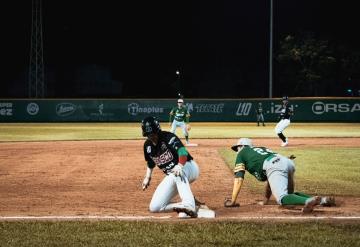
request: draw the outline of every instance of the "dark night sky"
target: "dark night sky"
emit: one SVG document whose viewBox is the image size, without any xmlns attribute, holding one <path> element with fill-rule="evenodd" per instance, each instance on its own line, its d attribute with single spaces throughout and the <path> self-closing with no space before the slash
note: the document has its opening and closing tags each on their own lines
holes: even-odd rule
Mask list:
<svg viewBox="0 0 360 247">
<path fill-rule="evenodd" d="M 269 11 L 270 1 L 249 0 L 199 1 L 84 1 L 55 0 L 43 2 L 44 58 L 48 97 L 84 97 L 88 96 L 109 97 L 160 97 L 171 98 L 176 97 L 177 90 L 174 83 L 176 79 L 175 71 L 179 69 L 181 73 L 183 92 L 187 97 L 264 97 L 268 96 Z M 333 1 L 293 0 L 274 0 L 274 48 L 276 49 L 279 39 L 290 33 L 295 33 L 300 30 L 309 30 L 324 38 L 349 45 L 355 49 L 360 50 L 360 42 L 358 33 L 359 15 L 356 1 Z M 29 61 L 30 31 L 31 23 L 31 1 L 21 1 L 16 0 L 3 2 L 1 20 L 3 69 L 1 97 L 27 97 L 27 69 Z M 274 75 L 274 96 L 283 92 L 276 85 L 276 75 Z M 160 88 L 167 93 L 159 92 Z"/>
</svg>

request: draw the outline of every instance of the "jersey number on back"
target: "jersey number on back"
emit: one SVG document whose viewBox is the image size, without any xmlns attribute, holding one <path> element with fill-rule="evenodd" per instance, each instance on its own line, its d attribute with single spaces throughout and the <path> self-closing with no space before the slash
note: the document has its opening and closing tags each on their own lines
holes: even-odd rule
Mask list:
<svg viewBox="0 0 360 247">
<path fill-rule="evenodd" d="M 271 153 L 273 153 L 273 151 L 267 148 L 266 149 L 260 148 L 254 148 L 252 149 L 258 153 L 258 154 L 263 155 L 267 155 Z"/>
</svg>

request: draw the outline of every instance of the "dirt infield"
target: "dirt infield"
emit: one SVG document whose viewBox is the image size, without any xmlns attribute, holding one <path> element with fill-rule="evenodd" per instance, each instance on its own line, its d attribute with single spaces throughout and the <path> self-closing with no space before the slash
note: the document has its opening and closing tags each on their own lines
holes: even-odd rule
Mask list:
<svg viewBox="0 0 360 247">
<path fill-rule="evenodd" d="M 0 143 L 0 216 L 135 216 L 146 216 L 155 215 L 148 212 L 148 205 L 156 186 L 163 177 L 163 173 L 157 168 L 154 172 L 152 183 L 148 190 L 142 191 L 141 184 L 146 168 L 143 157 L 142 140 L 132 140 L 130 141 L 68 141 L 46 142 L 22 142 Z M 233 183 L 233 177 L 232 173 L 218 153 L 219 148 L 230 146 L 237 140 L 232 139 L 220 140 L 197 139 L 191 141 L 200 145 L 188 148 L 200 167 L 200 178 L 192 185 L 193 191 L 198 199 L 205 202 L 208 207 L 216 211 L 217 218 L 231 218 L 255 216 L 259 217 L 276 216 L 303 216 L 299 208 L 287 209 L 277 206 L 273 200 L 273 205 L 262 206 L 256 204 L 261 199 L 261 195 L 250 194 L 245 185 L 241 191 L 241 208 L 223 208 L 224 197 L 231 194 Z M 337 197 L 338 206 L 330 208 L 317 208 L 312 215 L 329 217 L 342 216 L 360 216 L 360 198 L 351 197 L 345 198 Z M 360 146 L 360 138 L 327 138 L 293 138 L 289 148 L 300 146 L 336 145 L 343 146 Z M 272 147 L 279 147 L 278 139 L 255 139 L 256 144 Z M 176 217 L 176 213 L 163 213 L 154 216 L 165 216 L 170 215 Z"/>
</svg>

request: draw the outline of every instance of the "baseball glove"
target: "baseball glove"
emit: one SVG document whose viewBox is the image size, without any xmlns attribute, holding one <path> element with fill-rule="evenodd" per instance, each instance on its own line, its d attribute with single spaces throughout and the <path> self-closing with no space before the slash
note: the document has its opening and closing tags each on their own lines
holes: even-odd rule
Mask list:
<svg viewBox="0 0 360 247">
<path fill-rule="evenodd" d="M 187 131 L 190 131 L 191 129 L 191 128 L 190 124 L 187 124 Z"/>
<path fill-rule="evenodd" d="M 295 155 L 291 154 L 288 158 L 292 160 L 293 160 L 297 157 Z"/>
<path fill-rule="evenodd" d="M 233 204 L 231 199 L 229 198 L 225 198 L 224 205 L 224 207 L 240 207 L 240 204 L 239 203 L 235 203 Z"/>
</svg>

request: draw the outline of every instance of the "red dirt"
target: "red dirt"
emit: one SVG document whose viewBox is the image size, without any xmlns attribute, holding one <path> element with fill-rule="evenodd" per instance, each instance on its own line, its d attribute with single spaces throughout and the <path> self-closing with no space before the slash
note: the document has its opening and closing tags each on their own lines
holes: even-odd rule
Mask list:
<svg viewBox="0 0 360 247">
<path fill-rule="evenodd" d="M 163 177 L 163 173 L 157 168 L 154 173 L 151 185 L 146 191 L 142 191 L 141 184 L 146 168 L 143 157 L 142 140 L 132 140 L 128 141 L 68 141 L 46 142 L 22 142 L 0 143 L 0 216 L 86 216 L 90 215 L 103 216 L 163 216 L 167 215 L 176 216 L 176 213 L 151 214 L 148 210 L 148 205 L 156 186 Z M 200 178 L 192 184 L 192 190 L 198 199 L 205 202 L 208 207 L 216 211 L 217 218 L 257 217 L 274 216 L 302 216 L 300 208 L 288 209 L 280 207 L 273 201 L 272 205 L 262 206 L 256 204 L 263 197 L 259 194 L 251 194 L 245 184 L 240 194 L 241 208 L 223 208 L 223 201 L 225 197 L 231 195 L 233 180 L 232 172 L 226 165 L 218 153 L 218 148 L 229 147 L 237 141 L 233 139 L 220 140 L 192 139 L 192 143 L 198 143 L 199 147 L 189 147 L 188 149 L 200 167 Z M 360 216 L 360 197 L 337 197 L 338 206 L 329 208 L 319 207 L 310 215 L 327 217 L 340 216 Z M 292 138 L 288 149 L 300 146 L 322 146 L 331 145 L 360 147 L 360 138 Z M 279 147 L 279 140 L 270 139 L 253 139 L 254 143 L 270 147 Z"/>
</svg>

